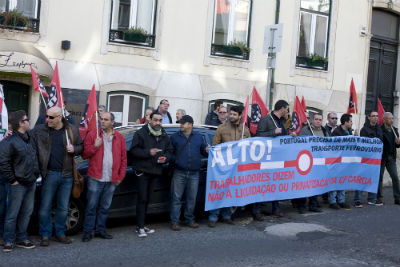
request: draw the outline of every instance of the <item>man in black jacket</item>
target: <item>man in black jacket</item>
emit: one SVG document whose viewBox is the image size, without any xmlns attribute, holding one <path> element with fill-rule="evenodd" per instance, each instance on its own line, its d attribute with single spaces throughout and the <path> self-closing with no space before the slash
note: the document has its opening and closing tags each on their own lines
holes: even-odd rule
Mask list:
<svg viewBox="0 0 400 267">
<path fill-rule="evenodd" d="M 152 191 L 155 179 L 161 176 L 163 168 L 162 165 L 170 160 L 173 152 L 173 148 L 167 134 L 162 127 L 162 115 L 156 111 L 150 115 L 150 122 L 135 133 L 132 140 L 132 144 L 129 152 L 132 157 L 132 168 L 136 171 L 138 192 L 136 205 L 137 231 L 139 237 L 145 237 L 150 233 L 154 233 L 154 230 L 145 227 L 145 217 L 149 198 Z"/>
<path fill-rule="evenodd" d="M 216 100 L 214 104 L 214 109 L 208 113 L 205 120 L 205 124 L 208 125 L 218 126 L 222 123 L 221 122 L 218 117 L 218 113 L 220 108 L 223 104 L 224 103 L 220 100 Z"/>
<path fill-rule="evenodd" d="M 394 197 L 394 204 L 400 205 L 400 188 L 398 175 L 396 163 L 397 150 L 400 146 L 400 140 L 398 130 L 396 127 L 393 127 L 393 115 L 389 112 L 385 112 L 383 117 L 384 121 L 383 125 L 381 127 L 383 135 L 383 149 L 381 167 L 380 177 L 378 190 L 377 197 L 377 204 L 383 204 L 382 186 L 383 176 L 385 168 L 386 168 L 392 180 L 393 193 Z"/>
<path fill-rule="evenodd" d="M 65 226 L 68 214 L 68 205 L 72 187 L 73 179 L 73 161 L 75 156 L 80 155 L 83 150 L 83 143 L 77 128 L 69 124 L 67 120 L 63 118 L 61 108 L 57 107 L 51 107 L 47 112 L 47 124 L 42 124 L 35 127 L 32 133 L 38 152 L 39 166 L 41 174 L 43 178 L 41 193 L 41 199 L 39 211 L 39 233 L 41 237 L 41 246 L 49 246 L 49 239 L 52 234 L 52 214 L 53 200 L 56 195 L 57 203 L 54 219 L 55 233 L 55 241 L 66 244 L 70 244 L 71 240 L 65 236 Z"/>
<path fill-rule="evenodd" d="M 35 245 L 27 239 L 27 229 L 34 205 L 34 199 L 36 186 L 35 182 L 39 175 L 39 170 L 35 146 L 28 132 L 29 128 L 29 120 L 26 114 L 23 110 L 19 110 L 10 114 L 9 119 L 13 129 L 13 135 L 9 137 L 0 143 L 0 170 L 11 185 L 8 194 L 8 204 L 4 227 L 4 240 L 5 244 L 3 250 L 5 252 L 12 252 L 15 240 L 17 247 L 29 249 L 35 248 Z"/>
<path fill-rule="evenodd" d="M 383 136 L 382 132 L 382 128 L 377 124 L 378 122 L 378 113 L 379 112 L 372 110 L 368 116 L 368 118 L 360 132 L 360 136 L 364 137 L 373 138 L 378 138 L 382 140 Z M 357 190 L 355 192 L 354 199 L 354 203 L 355 207 L 361 208 L 363 207 L 361 201 L 362 195 L 361 191 Z M 376 194 L 372 193 L 368 193 L 368 204 L 371 205 L 382 206 L 383 204 L 382 203 L 377 201 L 376 196 Z"/>
</svg>

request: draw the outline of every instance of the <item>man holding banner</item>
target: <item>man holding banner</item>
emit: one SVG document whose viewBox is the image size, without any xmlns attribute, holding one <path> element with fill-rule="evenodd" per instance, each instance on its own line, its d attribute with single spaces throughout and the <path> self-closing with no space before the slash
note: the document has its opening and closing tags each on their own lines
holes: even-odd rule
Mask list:
<svg viewBox="0 0 400 267">
<path fill-rule="evenodd" d="M 340 209 L 338 208 L 350 209 L 350 206 L 346 203 L 345 202 L 345 190 L 335 190 L 330 192 L 329 191 L 328 197 L 329 203 L 329 207 L 332 209 Z M 341 123 L 341 125 L 336 128 L 332 133 L 332 136 L 344 136 L 351 135 L 352 127 L 352 115 L 348 114 L 343 114 L 340 119 Z"/>
<path fill-rule="evenodd" d="M 257 129 L 256 136 L 263 137 L 275 137 L 280 136 L 287 135 L 287 130 L 285 127 L 285 121 L 288 116 L 289 112 L 289 104 L 284 100 L 278 100 L 274 106 L 274 111 L 263 117 L 260 121 Z M 284 217 L 280 209 L 279 201 L 272 201 L 272 215 L 279 217 Z M 253 215 L 255 219 L 259 220 L 260 217 L 261 203 L 255 203 L 253 206 Z"/>
<path fill-rule="evenodd" d="M 324 137 L 329 136 L 326 130 L 322 125 L 323 115 L 318 113 L 314 115 L 310 126 L 303 127 L 299 134 L 299 136 L 315 136 Z M 314 212 L 321 212 L 321 211 L 318 207 L 318 202 L 317 197 L 319 196 L 313 196 L 309 197 L 309 211 Z M 307 199 L 305 198 L 298 198 L 300 199 L 296 199 L 297 208 L 299 213 L 302 214 L 304 213 Z"/>
<path fill-rule="evenodd" d="M 242 107 L 236 106 L 231 106 L 229 114 L 229 120 L 225 123 L 220 125 L 216 131 L 213 138 L 212 145 L 213 146 L 223 143 L 233 141 L 237 141 L 245 138 L 249 138 L 250 134 L 249 129 L 241 124 L 240 123 L 241 116 L 243 111 Z M 209 210 L 209 218 L 208 227 L 215 227 L 218 220 L 219 213 L 221 212 L 223 222 L 229 224 L 233 224 L 231 217 L 231 211 L 229 207 L 224 208 Z"/>
</svg>

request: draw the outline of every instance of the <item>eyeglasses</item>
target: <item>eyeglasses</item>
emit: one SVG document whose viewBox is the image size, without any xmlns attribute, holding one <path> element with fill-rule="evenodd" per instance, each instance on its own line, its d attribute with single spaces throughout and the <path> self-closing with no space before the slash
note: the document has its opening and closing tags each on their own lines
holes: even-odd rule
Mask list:
<svg viewBox="0 0 400 267">
<path fill-rule="evenodd" d="M 54 119 L 57 117 L 61 116 L 60 115 L 54 116 L 46 115 L 46 118 L 53 120 Z"/>
<path fill-rule="evenodd" d="M 217 112 L 220 114 L 224 114 L 228 112 L 226 112 Z"/>
</svg>

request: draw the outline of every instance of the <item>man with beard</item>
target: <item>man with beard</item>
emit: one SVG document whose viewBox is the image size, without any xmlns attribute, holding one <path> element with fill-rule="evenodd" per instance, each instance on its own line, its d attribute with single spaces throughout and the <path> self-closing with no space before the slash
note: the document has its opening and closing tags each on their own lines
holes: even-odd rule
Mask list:
<svg viewBox="0 0 400 267">
<path fill-rule="evenodd" d="M 243 138 L 250 138 L 250 133 L 247 127 L 244 127 L 244 133 L 243 130 L 243 126 L 240 122 L 241 117 L 243 108 L 238 106 L 234 106 L 230 108 L 229 117 L 229 121 L 219 126 L 214 135 L 212 142 L 212 146 L 227 142 L 233 141 L 237 141 L 242 139 L 242 132 L 243 134 Z M 225 208 L 217 209 L 209 211 L 209 218 L 208 227 L 215 227 L 218 220 L 219 213 L 221 212 L 223 222 L 229 224 L 234 224 L 231 218 L 231 214 L 230 207 Z"/>
<path fill-rule="evenodd" d="M 131 147 L 129 152 L 132 157 L 132 167 L 135 171 L 136 175 L 138 192 L 136 206 L 136 211 L 137 225 L 136 230 L 139 237 L 147 237 L 147 234 L 154 233 L 154 229 L 145 228 L 145 217 L 148 204 L 155 180 L 162 175 L 162 165 L 170 160 L 173 152 L 173 148 L 168 135 L 162 127 L 162 115 L 156 111 L 150 115 L 150 122 L 144 126 L 134 134 Z"/>
</svg>

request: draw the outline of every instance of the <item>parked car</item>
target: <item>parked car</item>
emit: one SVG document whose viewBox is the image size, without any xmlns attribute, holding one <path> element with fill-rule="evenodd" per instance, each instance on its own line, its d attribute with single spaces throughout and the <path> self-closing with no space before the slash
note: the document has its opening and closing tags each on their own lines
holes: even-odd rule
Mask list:
<svg viewBox="0 0 400 267">
<path fill-rule="evenodd" d="M 116 189 L 113 198 L 112 204 L 109 210 L 109 218 L 131 217 L 136 215 L 136 202 L 137 196 L 136 178 L 135 173 L 130 165 L 131 158 L 128 152 L 128 165 L 125 178 L 121 184 Z M 170 192 L 171 178 L 167 174 L 167 165 L 164 165 L 164 175 L 155 181 L 153 192 L 150 201 L 147 212 L 150 214 L 159 213 L 165 213 L 169 212 L 170 206 Z M 72 235 L 78 233 L 81 229 L 83 224 L 86 201 L 86 187 L 84 191 L 78 199 L 71 197 L 69 204 L 69 211 L 66 224 L 67 228 L 66 235 Z M 202 161 L 197 200 L 197 207 L 204 210 L 206 176 L 207 170 L 207 158 L 203 156 Z M 144 125 L 133 125 L 131 126 L 125 126 L 116 128 L 125 138 L 127 149 L 129 151 L 134 133 Z M 213 136 L 217 127 L 202 125 L 194 125 L 193 129 L 202 135 L 207 144 L 211 144 Z M 40 178 L 37 182 L 37 186 L 35 204 L 35 211 L 32 218 L 33 227 L 37 229 L 37 211 L 40 203 L 41 183 Z M 87 172 L 89 160 L 84 160 L 78 156 L 78 170 L 84 177 L 86 182 L 87 176 Z M 164 125 L 164 128 L 170 136 L 181 128 L 178 124 Z"/>
</svg>

